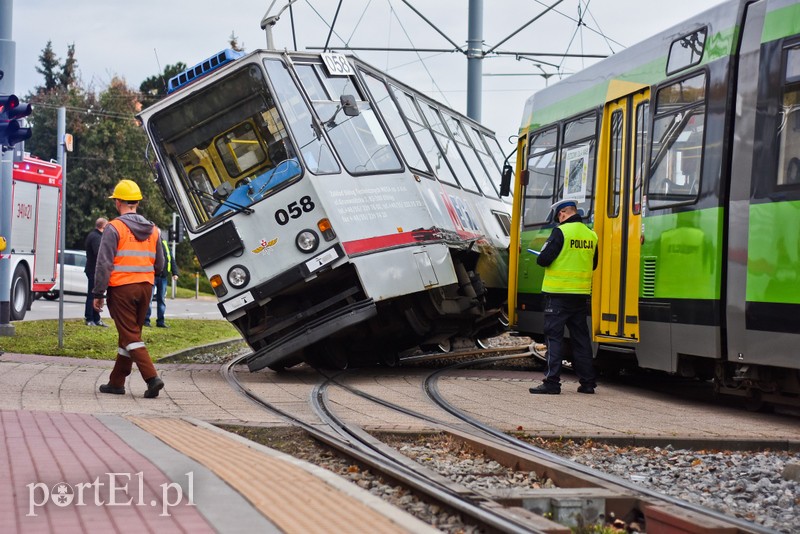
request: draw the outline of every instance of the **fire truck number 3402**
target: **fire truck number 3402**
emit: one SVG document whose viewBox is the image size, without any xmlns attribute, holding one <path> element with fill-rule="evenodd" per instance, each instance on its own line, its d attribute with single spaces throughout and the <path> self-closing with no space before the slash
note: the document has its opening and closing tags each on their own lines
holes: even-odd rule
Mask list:
<svg viewBox="0 0 800 534">
<path fill-rule="evenodd" d="M 302 216 L 303 212 L 308 213 L 314 210 L 315 206 L 310 196 L 303 196 L 299 201 L 291 202 L 286 209 L 281 208 L 276 211 L 274 215 L 276 222 L 280 225 L 285 225 L 292 219 L 297 219 Z"/>
</svg>

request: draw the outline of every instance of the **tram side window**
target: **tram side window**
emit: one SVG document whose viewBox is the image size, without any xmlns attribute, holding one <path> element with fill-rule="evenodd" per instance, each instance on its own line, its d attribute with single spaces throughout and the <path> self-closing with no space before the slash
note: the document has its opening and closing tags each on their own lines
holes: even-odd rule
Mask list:
<svg viewBox="0 0 800 534">
<path fill-rule="evenodd" d="M 282 61 L 266 59 L 264 61 L 270 80 L 275 88 L 276 97 L 281 106 L 287 122 L 299 146 L 299 150 L 308 169 L 315 174 L 339 173 L 340 169 L 326 140 L 316 135 L 312 127 L 312 116 L 299 90 Z"/>
<path fill-rule="evenodd" d="M 361 94 L 352 76 L 327 76 L 319 64 L 296 64 L 295 68 L 302 85 L 306 90 L 319 119 L 329 136 L 345 167 L 352 174 L 399 171 L 402 166 L 375 114 L 370 103 Z M 354 95 L 358 102 L 359 116 L 349 116 L 341 112 L 341 96 Z"/>
<path fill-rule="evenodd" d="M 608 200 L 607 213 L 608 217 L 617 217 L 620 212 L 623 157 L 623 112 L 618 110 L 613 112 L 611 120 L 611 135 L 608 176 Z"/>
<path fill-rule="evenodd" d="M 780 112 L 779 135 L 779 145 L 780 149 L 777 182 L 777 186 L 800 186 L 800 46 L 786 50 L 786 63 L 784 79 L 782 108 Z"/>
<path fill-rule="evenodd" d="M 495 138 L 483 135 L 482 137 L 489 150 L 489 152 L 498 168 L 498 170 L 502 170 L 505 161 L 505 156 L 501 148 L 499 143 Z M 515 166 L 515 157 L 511 156 L 508 161 L 513 169 Z"/>
<path fill-rule="evenodd" d="M 481 133 L 474 128 L 466 128 L 471 142 L 483 164 L 489 176 L 499 180 L 499 174 L 500 168 L 490 153 L 489 149 L 483 140 Z"/>
<path fill-rule="evenodd" d="M 420 103 L 420 107 L 423 115 L 426 119 L 435 137 L 438 142 L 442 153 L 450 165 L 458 183 L 465 189 L 470 191 L 477 192 L 478 188 L 471 174 L 454 141 L 448 134 L 443 124 L 439 111 L 430 105 Z"/>
<path fill-rule="evenodd" d="M 527 169 L 529 174 L 528 179 L 528 184 L 525 189 L 523 216 L 523 226 L 529 226 L 546 222 L 553 202 L 556 172 L 556 157 L 557 127 L 552 127 L 533 135 L 530 145 Z"/>
<path fill-rule="evenodd" d="M 646 151 L 648 139 L 648 129 L 649 101 L 645 101 L 638 104 L 636 108 L 635 119 L 635 129 L 636 135 L 634 149 L 634 170 L 635 174 L 634 178 L 633 195 L 633 213 L 637 214 L 641 213 L 641 209 L 643 186 L 643 182 L 646 171 Z"/>
<path fill-rule="evenodd" d="M 430 173 L 424 156 L 414 141 L 413 136 L 409 128 L 403 120 L 399 110 L 383 81 L 368 73 L 361 71 L 379 110 L 386 121 L 392 136 L 397 143 L 410 168 L 425 173 Z"/>
<path fill-rule="evenodd" d="M 596 114 L 591 114 L 566 123 L 564 127 L 564 138 L 561 150 L 560 169 L 555 198 L 570 198 L 575 200 L 579 209 L 583 210 L 585 216 L 588 216 L 591 210 L 593 192 L 596 144 L 595 140 L 597 123 Z"/>
<path fill-rule="evenodd" d="M 446 113 L 442 113 L 446 123 L 462 154 L 474 176 L 479 188 L 485 196 L 492 198 L 500 198 L 492 182 L 486 169 L 480 159 L 477 152 L 473 149 L 468 139 L 461 121 L 453 117 Z"/>
<path fill-rule="evenodd" d="M 670 75 L 682 70 L 698 64 L 702 58 L 707 35 L 707 29 L 706 27 L 679 38 L 671 43 L 667 67 L 667 74 Z"/>
<path fill-rule="evenodd" d="M 655 209 L 694 202 L 698 198 L 701 180 L 705 117 L 705 74 L 702 73 L 658 89 L 655 105 L 655 118 L 652 135 L 652 145 L 650 161 L 650 174 L 647 190 L 649 208 Z"/>
<path fill-rule="evenodd" d="M 440 181 L 449 184 L 454 185 L 458 184 L 453 173 L 444 156 L 435 141 L 431 132 L 421 116 L 414 98 L 409 94 L 402 91 L 394 86 L 390 85 L 391 90 L 400 106 L 401 111 L 406 118 L 413 131 L 414 135 L 417 139 L 423 152 L 427 157 L 429 163 L 434 173 Z"/>
</svg>

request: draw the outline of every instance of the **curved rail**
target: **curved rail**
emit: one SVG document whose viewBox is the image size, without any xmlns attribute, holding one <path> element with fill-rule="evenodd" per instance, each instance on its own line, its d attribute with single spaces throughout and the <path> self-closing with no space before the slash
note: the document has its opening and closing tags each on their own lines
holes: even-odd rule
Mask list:
<svg viewBox="0 0 800 534">
<path fill-rule="evenodd" d="M 259 406 L 273 412 L 287 420 L 290 424 L 301 428 L 315 439 L 419 492 L 423 493 L 436 500 L 472 518 L 482 524 L 502 532 L 523 534 L 532 532 L 530 525 L 482 506 L 488 500 L 476 494 L 465 495 L 455 492 L 438 481 L 426 477 L 414 471 L 410 461 L 403 462 L 400 458 L 393 457 L 376 445 L 376 441 L 360 428 L 345 424 L 334 415 L 325 405 L 325 389 L 331 380 L 325 377 L 323 385 L 317 384 L 314 389 L 311 400 L 317 414 L 336 434 L 331 434 L 311 425 L 271 404 L 241 384 L 235 376 L 233 368 L 245 359 L 246 354 L 223 365 L 221 372 L 228 382 L 234 389 Z"/>
<path fill-rule="evenodd" d="M 640 494 L 677 507 L 683 510 L 689 511 L 719 520 L 747 532 L 762 534 L 775 534 L 774 530 L 697 505 L 637 485 L 616 476 L 599 471 L 567 459 L 518 439 L 483 423 L 459 410 L 443 398 L 439 392 L 437 385 L 437 381 L 442 374 L 450 370 L 477 364 L 473 362 L 459 362 L 431 373 L 425 380 L 424 387 L 426 393 L 430 399 L 447 412 L 482 432 L 489 434 L 504 444 L 521 451 L 531 454 L 559 465 L 602 480 L 636 494 Z M 491 363 L 514 357 L 512 356 L 500 356 L 488 359 L 480 363 Z"/>
</svg>

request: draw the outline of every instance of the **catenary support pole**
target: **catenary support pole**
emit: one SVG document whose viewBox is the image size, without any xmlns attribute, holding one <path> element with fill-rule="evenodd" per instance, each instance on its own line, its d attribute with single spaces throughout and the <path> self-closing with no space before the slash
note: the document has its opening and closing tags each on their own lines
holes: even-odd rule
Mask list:
<svg viewBox="0 0 800 534">
<path fill-rule="evenodd" d="M 65 245 L 66 211 L 67 183 L 67 159 L 65 147 L 66 125 L 66 107 L 60 107 L 57 111 L 57 160 L 62 169 L 61 221 L 59 235 L 59 290 L 59 304 L 58 343 L 59 349 L 63 348 L 63 304 L 64 294 L 63 290 Z M 91 291 L 92 287 L 87 289 Z"/>
<path fill-rule="evenodd" d="M 469 14 L 467 47 L 468 69 L 467 92 L 467 116 L 476 121 L 481 121 L 482 78 L 483 44 L 483 0 L 469 0 Z"/>
</svg>

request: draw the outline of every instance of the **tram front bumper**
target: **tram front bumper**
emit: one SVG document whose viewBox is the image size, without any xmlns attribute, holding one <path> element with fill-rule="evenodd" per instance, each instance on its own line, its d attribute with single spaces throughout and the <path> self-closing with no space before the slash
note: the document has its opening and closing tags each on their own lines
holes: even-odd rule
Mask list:
<svg viewBox="0 0 800 534">
<path fill-rule="evenodd" d="M 334 311 L 311 322 L 306 323 L 250 356 L 246 360 L 248 367 L 251 372 L 257 371 L 266 367 L 279 366 L 283 360 L 290 360 L 292 355 L 298 351 L 344 329 L 368 320 L 377 315 L 377 307 L 373 299 L 364 300 Z"/>
</svg>

